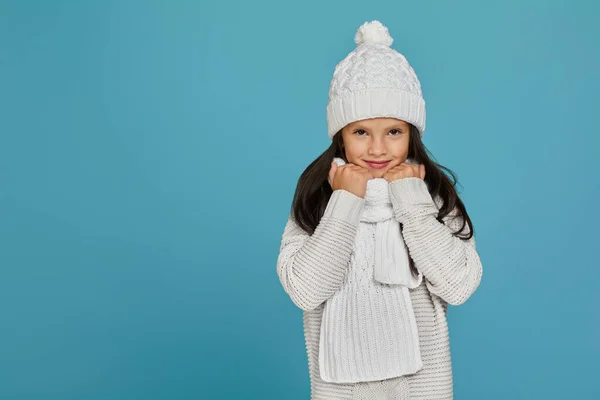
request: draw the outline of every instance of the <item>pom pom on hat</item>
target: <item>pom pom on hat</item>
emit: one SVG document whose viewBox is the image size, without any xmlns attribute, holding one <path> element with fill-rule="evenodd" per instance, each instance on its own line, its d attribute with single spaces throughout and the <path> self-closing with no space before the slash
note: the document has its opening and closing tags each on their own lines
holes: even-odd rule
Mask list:
<svg viewBox="0 0 600 400">
<path fill-rule="evenodd" d="M 387 46 L 391 46 L 393 39 L 390 35 L 387 28 L 380 21 L 375 20 L 370 22 L 366 22 L 360 26 L 355 35 L 354 40 L 357 46 L 358 46 L 364 43 L 381 44 Z"/>
</svg>

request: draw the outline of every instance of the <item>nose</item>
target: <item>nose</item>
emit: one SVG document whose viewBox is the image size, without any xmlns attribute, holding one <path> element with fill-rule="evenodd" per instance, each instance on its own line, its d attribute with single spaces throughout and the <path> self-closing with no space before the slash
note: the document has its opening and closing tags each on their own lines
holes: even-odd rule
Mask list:
<svg viewBox="0 0 600 400">
<path fill-rule="evenodd" d="M 386 149 L 384 141 L 384 138 L 378 137 L 374 137 L 371 141 L 369 148 L 369 154 L 374 156 L 378 156 L 384 154 L 386 154 Z"/>
</svg>

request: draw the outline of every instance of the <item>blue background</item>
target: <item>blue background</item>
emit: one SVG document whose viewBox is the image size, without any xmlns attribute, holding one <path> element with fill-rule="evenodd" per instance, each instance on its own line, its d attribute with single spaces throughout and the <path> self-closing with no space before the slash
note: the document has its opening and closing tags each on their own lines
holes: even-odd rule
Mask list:
<svg viewBox="0 0 600 400">
<path fill-rule="evenodd" d="M 598 116 L 600 53 L 599 3 L 591 1 L 377 1 L 227 2 L 157 1 L 2 1 L 0 7 L 0 399 L 308 399 L 310 389 L 301 313 L 281 288 L 275 269 L 281 237 L 298 176 L 327 146 L 325 107 L 334 66 L 354 48 L 353 35 L 362 22 L 378 19 L 389 28 L 396 49 L 405 55 L 419 76 L 427 104 L 427 129 L 423 140 L 439 162 L 459 174 L 459 190 L 473 221 L 484 274 L 480 288 L 467 303 L 449 310 L 456 399 L 599 399 L 600 314 L 596 305 L 600 272 L 598 257 L 600 178 Z"/>
</svg>

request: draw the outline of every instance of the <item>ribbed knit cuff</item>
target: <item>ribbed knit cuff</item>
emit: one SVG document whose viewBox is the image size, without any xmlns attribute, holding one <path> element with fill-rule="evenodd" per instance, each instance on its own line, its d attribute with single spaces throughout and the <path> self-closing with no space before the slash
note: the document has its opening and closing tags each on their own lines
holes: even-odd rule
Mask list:
<svg viewBox="0 0 600 400">
<path fill-rule="evenodd" d="M 422 137 L 425 129 L 426 117 L 425 101 L 422 97 L 411 92 L 392 88 L 370 88 L 362 90 L 357 90 L 345 95 L 332 98 L 326 108 L 328 124 L 328 135 L 331 139 L 338 130 L 351 122 L 366 118 L 381 117 L 397 118 L 411 123 L 417 127 Z"/>
<path fill-rule="evenodd" d="M 365 201 L 364 199 L 350 192 L 343 189 L 334 190 L 325 209 L 323 217 L 335 218 L 349 222 L 355 225 L 358 225 L 360 216 L 361 216 Z"/>
<path fill-rule="evenodd" d="M 423 180 L 417 177 L 406 177 L 391 182 L 389 185 L 389 193 L 396 217 L 401 222 L 409 214 L 411 209 L 423 207 L 433 207 L 432 211 L 437 210 L 437 206 L 428 190 L 427 183 Z"/>
</svg>

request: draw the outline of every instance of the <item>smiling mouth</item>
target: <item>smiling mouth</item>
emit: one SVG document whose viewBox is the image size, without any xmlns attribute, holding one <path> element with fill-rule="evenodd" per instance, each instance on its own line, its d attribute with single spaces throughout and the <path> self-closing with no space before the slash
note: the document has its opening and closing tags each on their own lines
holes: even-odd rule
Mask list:
<svg viewBox="0 0 600 400">
<path fill-rule="evenodd" d="M 386 167 L 390 162 L 390 161 L 379 162 L 375 162 L 365 161 L 367 164 L 368 165 L 372 168 L 378 169 Z"/>
</svg>

